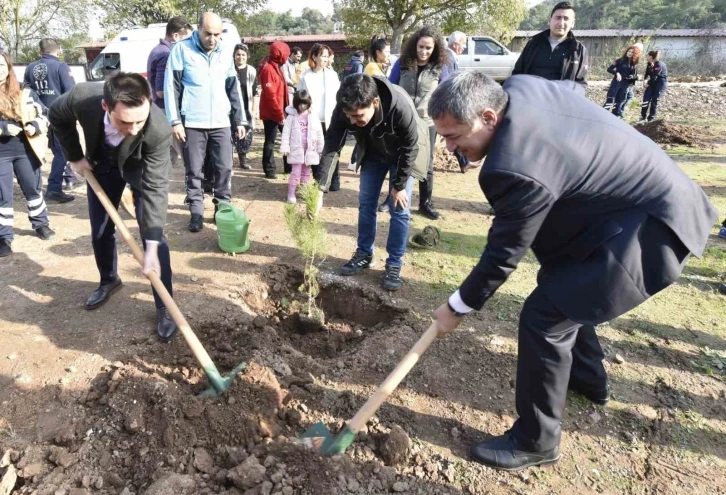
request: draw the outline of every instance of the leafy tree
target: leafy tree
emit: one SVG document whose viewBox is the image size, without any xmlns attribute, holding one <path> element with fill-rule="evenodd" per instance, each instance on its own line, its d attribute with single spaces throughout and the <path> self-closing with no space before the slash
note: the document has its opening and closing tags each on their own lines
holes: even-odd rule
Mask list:
<svg viewBox="0 0 726 495">
<path fill-rule="evenodd" d="M 466 12 L 458 12 L 446 14 L 440 25 L 445 36 L 456 30 L 472 34 L 486 34 L 507 43 L 522 20 L 527 16 L 528 12 L 525 0 L 489 0 Z"/>
<path fill-rule="evenodd" d="M 87 13 L 89 5 L 88 0 L 3 0 L 3 5 L 0 11 L 0 42 L 17 62 L 27 62 L 38 58 L 37 42 L 44 37 L 52 37 L 60 39 L 67 37 L 69 33 L 75 33 L 87 31 Z"/>
<path fill-rule="evenodd" d="M 241 23 L 240 30 L 246 36 L 271 36 L 315 34 L 329 34 L 333 32 L 333 22 L 331 16 L 325 16 L 317 9 L 304 8 L 300 16 L 293 16 L 291 11 L 279 13 L 266 9 L 249 16 Z"/>
<path fill-rule="evenodd" d="M 400 53 L 401 46 L 405 35 L 409 34 L 421 27 L 426 23 L 435 22 L 447 16 L 460 16 L 464 18 L 479 6 L 479 2 L 472 0 L 340 0 L 336 5 L 339 9 L 340 14 L 345 26 L 345 32 L 353 37 L 354 43 L 358 44 L 358 40 L 369 40 L 372 32 L 380 32 L 389 35 L 391 39 L 391 52 Z"/>
</svg>

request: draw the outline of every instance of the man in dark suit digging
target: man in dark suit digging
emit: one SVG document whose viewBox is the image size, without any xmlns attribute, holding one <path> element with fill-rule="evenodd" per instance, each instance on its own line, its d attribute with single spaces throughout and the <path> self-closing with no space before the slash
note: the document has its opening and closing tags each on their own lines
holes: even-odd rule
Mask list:
<svg viewBox="0 0 726 495">
<path fill-rule="evenodd" d="M 157 272 L 168 291 L 172 295 L 172 277 L 169 248 L 163 230 L 166 219 L 168 200 L 168 177 L 171 166 L 169 150 L 171 143 L 172 130 L 163 111 L 151 103 L 151 94 L 148 82 L 142 75 L 131 73 L 116 73 L 102 85 L 91 83 L 79 84 L 55 101 L 50 110 L 49 117 L 66 158 L 76 172 L 82 175 L 89 170 L 95 174 L 99 183 L 117 209 L 127 181 L 132 188 L 137 219 L 145 249 L 143 273 Z M 98 288 L 87 299 L 85 308 L 91 310 L 102 306 L 122 284 L 117 271 L 117 256 L 114 224 L 89 185 L 88 200 L 94 253 L 101 280 Z M 163 341 L 171 339 L 178 329 L 158 296 L 154 290 L 157 313 L 157 335 Z M 84 155 L 76 125 L 77 120 L 83 129 L 86 146 Z"/>
<path fill-rule="evenodd" d="M 443 333 L 454 331 L 466 313 L 481 308 L 505 280 L 531 247 L 541 266 L 537 279 L 538 285 L 523 304 L 520 316 L 516 390 L 517 421 L 507 433 L 471 447 L 472 458 L 492 468 L 510 470 L 555 463 L 560 455 L 561 420 L 568 386 L 601 405 L 609 401 L 609 388 L 595 326 L 628 312 L 677 280 L 690 254 L 701 256 L 717 215 L 703 191 L 656 144 L 613 115 L 559 83 L 528 75 L 513 76 L 502 86 L 479 72 L 459 72 L 439 86 L 430 99 L 429 112 L 449 151 L 459 150 L 473 162 L 486 156 L 478 181 L 495 214 L 482 257 L 458 290 L 434 314 Z"/>
</svg>

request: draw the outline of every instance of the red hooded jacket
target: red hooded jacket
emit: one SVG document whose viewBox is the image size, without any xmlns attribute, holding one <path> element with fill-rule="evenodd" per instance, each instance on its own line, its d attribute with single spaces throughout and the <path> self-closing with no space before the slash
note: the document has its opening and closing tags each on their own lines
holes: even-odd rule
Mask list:
<svg viewBox="0 0 726 495">
<path fill-rule="evenodd" d="M 290 48 L 286 43 L 279 41 L 274 41 L 270 47 L 270 54 L 260 63 L 258 74 L 260 85 L 262 91 L 260 99 L 259 110 L 261 120 L 269 120 L 280 123 L 284 122 L 285 118 L 285 108 L 290 104 L 286 81 L 281 69 L 280 65 L 286 62 L 290 55 Z"/>
</svg>

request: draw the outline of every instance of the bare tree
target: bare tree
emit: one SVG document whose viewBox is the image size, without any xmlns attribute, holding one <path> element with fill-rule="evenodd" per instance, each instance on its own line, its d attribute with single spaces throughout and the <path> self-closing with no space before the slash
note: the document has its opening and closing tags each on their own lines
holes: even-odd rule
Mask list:
<svg viewBox="0 0 726 495">
<path fill-rule="evenodd" d="M 88 0 L 5 0 L 0 8 L 0 40 L 15 60 L 19 61 L 24 50 L 44 37 L 64 38 L 73 33 L 87 30 L 87 14 L 89 4 Z"/>
</svg>

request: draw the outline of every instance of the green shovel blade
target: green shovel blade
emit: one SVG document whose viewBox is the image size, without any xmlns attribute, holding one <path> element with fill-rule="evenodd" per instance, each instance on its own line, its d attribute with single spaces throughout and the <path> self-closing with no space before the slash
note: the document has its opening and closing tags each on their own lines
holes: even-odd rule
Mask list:
<svg viewBox="0 0 726 495">
<path fill-rule="evenodd" d="M 347 425 L 338 435 L 333 435 L 327 427 L 321 421 L 308 429 L 299 437 L 304 445 L 314 449 L 325 455 L 331 456 L 344 452 L 353 442 L 356 434 L 352 432 Z"/>
</svg>

